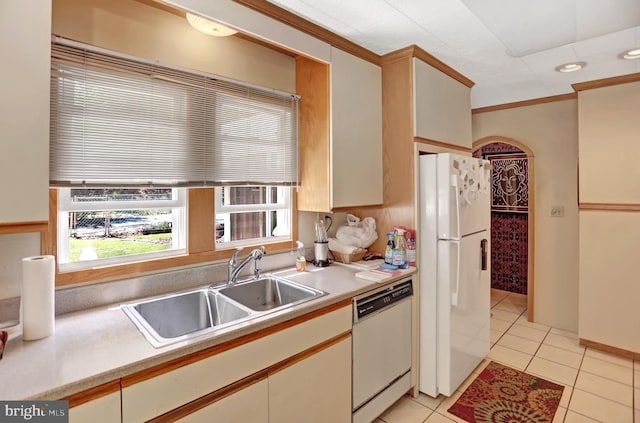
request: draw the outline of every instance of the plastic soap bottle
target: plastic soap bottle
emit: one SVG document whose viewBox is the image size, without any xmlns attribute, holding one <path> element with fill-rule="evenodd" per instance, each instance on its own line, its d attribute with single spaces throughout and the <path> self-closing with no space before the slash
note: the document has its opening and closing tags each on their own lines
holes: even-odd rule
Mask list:
<svg viewBox="0 0 640 423">
<path fill-rule="evenodd" d="M 396 265 L 400 268 L 407 268 L 408 266 L 406 259 L 406 247 L 404 235 L 404 229 L 397 229 L 395 239 L 395 247 L 392 253 L 392 264 Z"/>
<path fill-rule="evenodd" d="M 306 259 L 305 255 L 304 246 L 302 242 L 298 241 L 296 241 L 297 245 L 296 262 L 296 270 L 300 272 L 304 272 L 306 269 Z"/>
<path fill-rule="evenodd" d="M 394 240 L 394 235 L 395 235 L 393 231 L 387 233 L 388 238 L 388 242 L 385 249 L 384 260 L 385 264 L 392 264 L 393 258 L 393 251 L 395 247 Z"/>
</svg>

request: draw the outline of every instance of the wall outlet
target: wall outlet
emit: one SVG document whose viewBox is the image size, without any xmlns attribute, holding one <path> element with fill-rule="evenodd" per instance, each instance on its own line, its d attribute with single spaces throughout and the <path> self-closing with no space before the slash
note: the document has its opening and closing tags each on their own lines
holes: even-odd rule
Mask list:
<svg viewBox="0 0 640 423">
<path fill-rule="evenodd" d="M 556 206 L 551 206 L 550 215 L 552 217 L 564 217 L 564 208 L 563 206 L 555 205 Z"/>
</svg>

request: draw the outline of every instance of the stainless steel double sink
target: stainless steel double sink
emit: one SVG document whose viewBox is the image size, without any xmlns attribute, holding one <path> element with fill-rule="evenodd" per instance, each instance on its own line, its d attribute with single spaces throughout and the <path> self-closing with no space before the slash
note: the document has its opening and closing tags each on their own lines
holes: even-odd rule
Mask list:
<svg viewBox="0 0 640 423">
<path fill-rule="evenodd" d="M 324 291 L 314 289 L 274 275 L 267 275 L 260 278 L 238 283 L 232 286 L 211 286 L 157 297 L 123 305 L 123 310 L 154 347 L 160 347 L 210 333 L 286 308 L 290 308 L 325 295 Z"/>
</svg>

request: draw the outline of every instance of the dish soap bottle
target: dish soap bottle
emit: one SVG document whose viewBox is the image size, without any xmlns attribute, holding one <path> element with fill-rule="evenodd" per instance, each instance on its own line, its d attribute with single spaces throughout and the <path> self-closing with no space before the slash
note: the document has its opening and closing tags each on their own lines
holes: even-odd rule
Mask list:
<svg viewBox="0 0 640 423">
<path fill-rule="evenodd" d="M 395 247 L 392 252 L 392 264 L 396 265 L 400 268 L 408 268 L 406 261 L 406 248 L 404 234 L 404 229 L 397 229 L 395 239 Z"/>
<path fill-rule="evenodd" d="M 296 270 L 300 272 L 304 272 L 306 269 L 306 261 L 304 247 L 303 243 L 299 241 L 296 241 L 297 245 L 296 264 Z"/>
<path fill-rule="evenodd" d="M 385 264 L 392 264 L 393 258 L 393 251 L 395 247 L 394 244 L 394 232 L 392 231 L 387 233 L 388 238 L 388 242 L 385 249 L 384 260 Z"/>
</svg>

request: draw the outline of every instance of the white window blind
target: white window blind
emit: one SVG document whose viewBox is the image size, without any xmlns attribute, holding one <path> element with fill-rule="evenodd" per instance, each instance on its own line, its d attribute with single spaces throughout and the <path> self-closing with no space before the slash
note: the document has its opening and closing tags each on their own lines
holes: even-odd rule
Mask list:
<svg viewBox="0 0 640 423">
<path fill-rule="evenodd" d="M 52 48 L 50 174 L 50 186 L 145 186 L 298 185 L 298 97 L 242 84 L 205 74 L 170 68 L 108 52 L 53 43 Z"/>
</svg>

